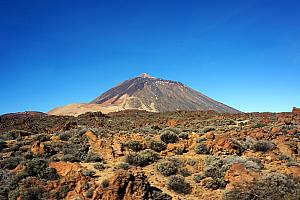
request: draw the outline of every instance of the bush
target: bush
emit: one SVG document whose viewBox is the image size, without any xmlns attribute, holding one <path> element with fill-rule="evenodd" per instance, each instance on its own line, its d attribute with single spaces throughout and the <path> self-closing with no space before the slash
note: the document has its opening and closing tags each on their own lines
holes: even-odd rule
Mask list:
<svg viewBox="0 0 300 200">
<path fill-rule="evenodd" d="M 80 161 L 75 155 L 69 154 L 67 154 L 63 156 L 62 160 L 66 162 L 80 162 Z"/>
<path fill-rule="evenodd" d="M 83 170 L 82 173 L 85 177 L 86 176 L 93 177 L 95 175 L 95 171 L 91 170 Z"/>
<path fill-rule="evenodd" d="M 67 141 L 72 137 L 72 135 L 70 131 L 65 131 L 67 132 L 60 133 L 59 136 L 60 140 Z"/>
<path fill-rule="evenodd" d="M 205 176 L 202 174 L 195 174 L 193 178 L 193 179 L 196 183 L 200 183 L 203 178 L 204 180 Z"/>
<path fill-rule="evenodd" d="M 178 137 L 176 133 L 175 133 L 171 131 L 167 130 L 165 131 L 160 135 L 160 139 L 164 142 L 168 144 L 169 143 L 176 143 L 178 141 Z"/>
<path fill-rule="evenodd" d="M 94 168 L 100 171 L 101 171 L 107 168 L 103 163 L 96 163 L 94 166 Z"/>
<path fill-rule="evenodd" d="M 157 152 L 160 152 L 166 149 L 167 147 L 166 143 L 165 143 L 161 141 L 157 141 L 154 140 L 150 141 L 150 149 L 151 149 Z"/>
<path fill-rule="evenodd" d="M 33 138 L 34 141 L 40 141 L 41 142 L 50 141 L 50 136 L 47 134 L 37 134 L 39 135 L 35 135 Z"/>
<path fill-rule="evenodd" d="M 21 193 L 21 199 L 35 200 L 42 199 L 43 195 L 44 195 L 44 191 L 43 188 L 35 186 L 28 188 L 26 191 Z"/>
<path fill-rule="evenodd" d="M 179 175 L 174 175 L 170 176 L 167 182 L 167 185 L 168 189 L 169 189 L 181 194 L 187 194 L 191 193 L 192 188 L 190 184 L 189 183 L 185 181 L 184 177 L 183 177 Z"/>
<path fill-rule="evenodd" d="M 85 159 L 85 162 L 89 163 L 90 162 L 100 162 L 104 159 L 102 157 L 96 154 L 90 153 L 89 153 Z"/>
<path fill-rule="evenodd" d="M 250 184 L 236 185 L 236 187 L 232 190 L 224 193 L 223 198 L 224 200 L 247 199 L 270 200 L 285 199 L 289 199 L 294 200 L 299 199 L 300 189 L 300 182 L 292 177 L 279 173 L 274 172 L 270 173 L 264 175 L 257 181 Z"/>
<path fill-rule="evenodd" d="M 106 179 L 102 181 L 101 184 L 102 188 L 105 188 L 109 187 L 109 180 Z"/>
<path fill-rule="evenodd" d="M 8 147 L 5 141 L 1 140 L 0 141 L 0 151 L 3 151 L 1 150 Z"/>
<path fill-rule="evenodd" d="M 178 171 L 179 174 L 185 177 L 191 176 L 192 174 L 185 166 L 184 168 L 180 168 Z"/>
<path fill-rule="evenodd" d="M 129 164 L 143 167 L 153 163 L 153 162 L 157 161 L 160 157 L 158 153 L 152 150 L 148 149 L 147 149 L 137 153 L 131 153 L 126 156 L 125 157 L 125 162 L 129 163 Z"/>
<path fill-rule="evenodd" d="M 129 141 L 124 145 L 126 146 L 130 149 L 134 151 L 140 151 L 142 149 L 142 145 L 141 145 L 140 141 L 132 140 L 130 141 Z"/>
<path fill-rule="evenodd" d="M 204 169 L 204 173 L 206 177 L 218 178 L 222 178 L 224 177 L 225 169 L 223 167 L 224 163 L 223 160 L 218 157 L 214 156 L 210 156 L 206 158 L 205 163 Z"/>
<path fill-rule="evenodd" d="M 59 177 L 57 174 L 55 169 L 54 168 L 50 168 L 49 169 L 48 164 L 45 160 L 37 158 L 35 158 L 31 160 L 27 162 L 26 161 L 25 167 L 26 165 L 26 172 L 31 176 L 35 176 L 42 179 L 51 180 L 55 180 L 59 178 Z"/>
<path fill-rule="evenodd" d="M 255 142 L 251 148 L 253 149 L 251 150 L 257 151 L 266 152 L 273 149 L 274 146 L 272 142 L 264 140 L 259 141 Z"/>
<path fill-rule="evenodd" d="M 185 132 L 179 134 L 179 138 L 186 139 L 190 138 L 189 137 L 189 134 Z"/>
<path fill-rule="evenodd" d="M 19 163 L 20 165 L 20 162 L 24 159 L 17 157 L 10 157 L 12 158 L 8 158 L 4 160 L 1 160 L 0 163 L 0 168 L 3 169 L 7 169 L 11 170 L 15 168 L 15 166 L 16 168 Z"/>
<path fill-rule="evenodd" d="M 198 144 L 197 144 L 195 148 L 195 152 L 198 154 L 209 154 L 210 152 L 210 151 L 204 143 L 200 143 Z"/>
<path fill-rule="evenodd" d="M 261 128 L 267 125 L 262 123 L 258 123 L 254 125 L 253 124 L 252 128 Z"/>
<path fill-rule="evenodd" d="M 204 128 L 203 129 L 204 134 L 205 133 L 216 130 L 216 128 L 212 126 L 208 126 Z"/>
<path fill-rule="evenodd" d="M 159 163 L 158 163 L 156 167 L 159 172 L 164 176 L 168 176 L 176 174 L 177 170 L 177 166 L 173 163 L 175 162 L 167 161 L 163 161 Z"/>
<path fill-rule="evenodd" d="M 119 169 L 122 169 L 126 170 L 130 168 L 129 164 L 127 163 L 120 163 L 118 166 Z"/>
<path fill-rule="evenodd" d="M 215 189 L 224 188 L 226 185 L 226 181 L 225 183 L 224 179 L 219 178 L 216 178 L 209 180 L 205 183 L 204 187 L 206 187 L 208 189 L 217 190 Z"/>
<path fill-rule="evenodd" d="M 182 154 L 187 152 L 185 147 L 183 146 L 176 146 L 173 150 L 174 153 L 178 155 L 182 155 Z"/>
</svg>

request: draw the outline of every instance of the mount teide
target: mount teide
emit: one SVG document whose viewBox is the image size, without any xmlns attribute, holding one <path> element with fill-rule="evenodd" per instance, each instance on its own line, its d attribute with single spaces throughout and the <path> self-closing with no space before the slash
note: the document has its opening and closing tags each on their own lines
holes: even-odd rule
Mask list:
<svg viewBox="0 0 300 200">
<path fill-rule="evenodd" d="M 130 109 L 144 110 L 154 112 L 174 111 L 181 110 L 191 111 L 200 110 L 211 110 L 222 113 L 238 113 L 239 111 L 226 105 L 216 101 L 194 90 L 179 82 L 157 78 L 151 76 L 145 73 L 144 73 L 139 76 L 132 79 L 127 80 L 107 91 L 89 103 L 74 104 L 70 104 L 66 106 L 56 108 L 48 112 L 48 114 L 57 115 L 78 115 L 87 112 L 92 112 L 99 111 L 106 113 Z"/>
</svg>

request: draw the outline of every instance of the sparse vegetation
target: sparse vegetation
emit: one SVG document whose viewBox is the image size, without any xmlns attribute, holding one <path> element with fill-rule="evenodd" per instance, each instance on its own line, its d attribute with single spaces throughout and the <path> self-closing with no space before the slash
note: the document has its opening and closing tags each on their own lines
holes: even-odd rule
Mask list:
<svg viewBox="0 0 300 200">
<path fill-rule="evenodd" d="M 164 142 L 168 144 L 169 143 L 176 143 L 178 140 L 178 135 L 175 133 L 169 130 L 165 130 L 160 136 L 160 139 Z"/>
<path fill-rule="evenodd" d="M 181 194 L 187 194 L 191 193 L 192 188 L 190 184 L 189 183 L 185 181 L 184 177 L 180 175 L 173 175 L 171 176 L 170 176 L 167 182 L 167 186 L 168 188 L 169 189 Z"/>
<path fill-rule="evenodd" d="M 160 152 L 166 149 L 167 147 L 167 146 L 164 142 L 160 141 L 152 140 L 150 142 L 150 149 L 151 149 L 157 152 Z"/>
<path fill-rule="evenodd" d="M 178 170 L 176 165 L 171 161 L 165 160 L 161 162 L 156 165 L 157 170 L 164 176 L 168 176 L 176 174 L 177 170 Z"/>
<path fill-rule="evenodd" d="M 195 152 L 198 154 L 209 154 L 210 152 L 210 151 L 205 144 L 206 143 L 199 143 L 201 144 L 197 144 L 195 148 Z"/>
<path fill-rule="evenodd" d="M 125 158 L 125 162 L 129 163 L 129 164 L 143 167 L 153 163 L 153 162 L 157 161 L 160 157 L 158 153 L 152 150 L 148 149 L 147 149 L 137 153 L 132 153 L 128 154 Z"/>
<path fill-rule="evenodd" d="M 124 145 L 126 146 L 130 149 L 134 151 L 138 151 L 142 150 L 142 145 L 140 141 L 132 140 L 130 141 L 129 141 Z"/>
</svg>

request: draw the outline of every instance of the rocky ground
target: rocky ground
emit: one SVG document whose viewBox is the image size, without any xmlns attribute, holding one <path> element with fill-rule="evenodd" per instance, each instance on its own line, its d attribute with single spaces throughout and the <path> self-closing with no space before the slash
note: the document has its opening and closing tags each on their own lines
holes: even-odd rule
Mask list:
<svg viewBox="0 0 300 200">
<path fill-rule="evenodd" d="M 295 108 L 291 113 L 258 113 L 236 114 L 219 114 L 211 111 L 205 112 L 182 112 L 150 113 L 143 111 L 125 111 L 104 115 L 100 113 L 89 113 L 74 117 L 62 117 L 30 112 L 4 115 L 0 116 L 0 199 L 144 199 L 222 199 L 226 200 L 245 199 L 268 199 L 272 200 L 283 199 L 295 200 L 300 198 L 300 110 Z"/>
</svg>

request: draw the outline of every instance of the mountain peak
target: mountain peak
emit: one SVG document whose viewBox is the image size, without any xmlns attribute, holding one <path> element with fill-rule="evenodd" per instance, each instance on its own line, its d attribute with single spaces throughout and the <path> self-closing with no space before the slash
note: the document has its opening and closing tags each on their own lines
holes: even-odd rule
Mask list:
<svg viewBox="0 0 300 200">
<path fill-rule="evenodd" d="M 146 73 L 143 73 L 141 74 L 137 77 L 146 78 L 156 78 L 154 77 L 153 77 Z"/>
</svg>

